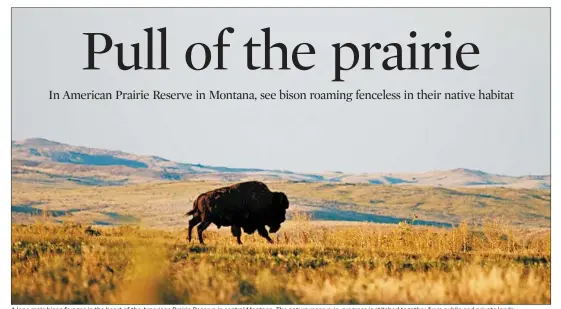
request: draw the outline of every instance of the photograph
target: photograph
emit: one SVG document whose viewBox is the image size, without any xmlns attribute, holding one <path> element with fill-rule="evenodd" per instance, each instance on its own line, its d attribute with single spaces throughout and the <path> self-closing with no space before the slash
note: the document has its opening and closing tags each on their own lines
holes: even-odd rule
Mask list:
<svg viewBox="0 0 561 309">
<path fill-rule="evenodd" d="M 257 305 L 550 305 L 552 297 L 551 170 L 551 8 L 472 8 L 218 7 L 11 7 L 11 305 Z"/>
</svg>

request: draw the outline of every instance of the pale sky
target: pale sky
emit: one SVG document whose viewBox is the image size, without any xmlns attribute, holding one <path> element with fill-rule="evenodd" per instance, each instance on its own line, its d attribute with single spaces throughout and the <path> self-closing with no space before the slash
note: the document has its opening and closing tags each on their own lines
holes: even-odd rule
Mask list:
<svg viewBox="0 0 561 309">
<path fill-rule="evenodd" d="M 180 162 L 227 166 L 291 170 L 301 172 L 341 171 L 346 172 L 419 172 L 463 167 L 510 175 L 550 174 L 550 9 L 13 9 L 13 47 L 12 140 L 40 137 L 71 144 L 120 150 L 137 154 L 156 155 Z M 99 91 L 166 91 L 189 92 L 210 90 L 259 92 L 276 92 L 280 89 L 296 92 L 381 91 L 397 92 L 426 90 L 475 92 L 479 89 L 514 91 L 514 101 L 403 101 L 250 101 L 49 101 L 49 91 L 89 92 L 93 89 Z M 476 70 L 383 71 L 380 63 L 386 56 L 382 51 L 373 51 L 372 59 L 375 70 L 360 70 L 362 57 L 356 70 L 343 72 L 344 83 L 333 83 L 334 55 L 332 44 L 348 42 L 359 46 L 365 43 L 418 43 L 451 42 L 454 47 L 466 42 L 478 44 L 480 55 L 465 58 L 480 64 Z M 114 44 L 124 43 L 127 63 L 133 62 L 130 44 L 140 42 L 141 62 L 145 64 L 145 29 L 167 27 L 168 71 L 122 71 L 118 69 L 116 48 L 95 58 L 99 71 L 82 71 L 87 64 L 87 39 L 83 32 L 103 32 L 112 36 Z M 309 71 L 250 71 L 245 66 L 245 44 L 251 36 L 256 44 L 265 42 L 260 28 L 271 27 L 272 43 L 283 42 L 291 49 L 302 41 L 313 44 L 317 53 L 301 62 L 317 65 Z M 225 71 L 216 71 L 216 49 L 209 70 L 191 71 L 185 63 L 184 52 L 193 43 L 216 44 L 218 33 L 228 25 L 236 31 L 225 35 L 225 42 L 231 44 L 224 52 Z M 443 55 L 435 53 L 431 61 L 435 69 L 443 66 Z M 273 51 L 273 67 L 280 66 L 279 51 Z M 256 54 L 255 63 L 262 62 L 262 50 Z M 452 39 L 444 39 L 445 31 L 452 31 Z M 415 39 L 408 37 L 411 30 L 418 32 Z M 408 62 L 409 53 L 404 48 L 404 61 Z M 421 54 L 417 56 L 418 64 L 424 58 Z"/>
</svg>

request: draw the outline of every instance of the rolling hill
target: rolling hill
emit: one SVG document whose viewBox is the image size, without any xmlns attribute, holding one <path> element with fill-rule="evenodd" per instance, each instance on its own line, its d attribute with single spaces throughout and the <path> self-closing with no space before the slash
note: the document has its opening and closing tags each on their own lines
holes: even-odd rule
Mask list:
<svg viewBox="0 0 561 309">
<path fill-rule="evenodd" d="M 528 176 L 516 177 L 492 174 L 470 169 L 458 169 L 422 173 L 352 174 L 333 172 L 310 174 L 287 171 L 246 168 L 234 168 L 175 162 L 156 156 L 143 156 L 117 151 L 75 146 L 38 138 L 12 142 L 12 222 L 30 223 L 45 219 L 56 222 L 75 222 L 99 225 L 111 225 L 137 223 L 152 227 L 183 227 L 186 221 L 184 214 L 198 194 L 228 183 L 246 180 L 263 180 L 273 188 L 287 193 L 291 199 L 290 213 L 307 213 L 313 220 L 322 221 L 368 222 L 394 224 L 415 216 L 415 224 L 447 227 L 466 220 L 479 222 L 486 219 L 497 218 L 514 225 L 544 228 L 550 227 L 550 176 Z"/>
<path fill-rule="evenodd" d="M 352 174 L 337 172 L 328 172 L 311 174 L 280 170 L 269 170 L 253 168 L 235 168 L 175 162 L 156 156 L 143 156 L 117 151 L 69 145 L 40 138 L 33 138 L 20 141 L 12 141 L 12 180 L 50 183 L 57 182 L 68 182 L 86 185 L 116 185 L 157 181 L 201 180 L 220 181 L 241 181 L 246 180 L 310 182 L 360 183 L 387 185 L 414 185 L 448 187 L 501 187 L 549 189 L 551 180 L 550 175 L 530 176 L 522 176 L 518 177 L 492 174 L 481 171 L 462 168 L 442 171 L 434 171 L 422 173 L 374 173 Z"/>
</svg>

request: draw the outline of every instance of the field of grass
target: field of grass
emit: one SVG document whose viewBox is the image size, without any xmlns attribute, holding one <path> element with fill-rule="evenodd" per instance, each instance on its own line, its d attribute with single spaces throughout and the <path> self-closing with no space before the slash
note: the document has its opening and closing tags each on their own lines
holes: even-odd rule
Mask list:
<svg viewBox="0 0 561 309">
<path fill-rule="evenodd" d="M 186 243 L 184 230 L 165 230 L 127 226 L 90 228 L 72 223 L 54 224 L 49 222 L 26 225 L 12 224 L 12 304 L 47 303 L 179 304 L 238 303 L 302 303 L 451 304 L 491 303 L 496 304 L 549 304 L 551 299 L 550 229 L 511 227 L 491 221 L 475 228 L 464 223 L 453 229 L 415 226 L 407 224 L 389 225 L 366 223 L 344 224 L 318 224 L 308 220 L 308 216 L 295 214 L 273 238 L 276 243 L 271 245 L 257 235 L 243 235 L 244 246 L 237 245 L 227 229 L 205 231 L 207 246 Z"/>
<path fill-rule="evenodd" d="M 550 232 L 551 194 L 550 190 L 499 188 L 453 188 L 348 184 L 275 182 L 266 183 L 272 190 L 285 192 L 290 200 L 289 219 L 273 237 L 275 244 L 271 245 L 257 235 L 243 235 L 243 246 L 237 245 L 228 228 L 209 228 L 205 233 L 206 246 L 186 242 L 187 212 L 198 194 L 226 184 L 209 181 L 158 182 L 102 187 L 61 183 L 51 184 L 16 181 L 12 181 L 12 300 L 13 304 L 44 303 L 112 303 L 116 304 L 209 303 L 294 303 L 299 304 L 350 303 L 403 304 L 548 304 L 551 298 L 551 247 Z M 400 224 L 378 224 L 358 221 L 387 222 Z"/>
<path fill-rule="evenodd" d="M 291 204 L 289 211 L 297 210 L 307 212 L 322 220 L 369 221 L 383 223 L 396 223 L 414 215 L 421 221 L 456 225 L 462 221 L 479 222 L 490 219 L 498 219 L 514 226 L 550 228 L 551 194 L 550 190 L 499 188 L 453 188 L 356 184 L 270 182 L 266 183 L 272 190 L 286 192 Z M 40 214 L 49 215 L 51 221 L 101 225 L 112 225 L 137 223 L 144 227 L 157 228 L 169 227 L 178 228 L 185 227 L 186 221 L 183 214 L 192 207 L 192 203 L 198 194 L 225 185 L 225 183 L 206 181 L 160 182 L 101 187 L 64 184 L 42 184 L 14 181 L 12 185 L 12 221 L 18 223 L 32 223 L 44 217 Z"/>
</svg>

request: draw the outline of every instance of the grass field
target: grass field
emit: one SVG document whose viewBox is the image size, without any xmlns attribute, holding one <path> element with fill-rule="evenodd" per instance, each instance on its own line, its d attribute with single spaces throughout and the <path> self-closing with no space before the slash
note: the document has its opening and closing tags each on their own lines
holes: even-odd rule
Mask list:
<svg viewBox="0 0 561 309">
<path fill-rule="evenodd" d="M 78 303 L 150 304 L 275 303 L 318 304 L 333 303 L 420 304 L 548 304 L 551 299 L 551 249 L 550 231 L 551 193 L 547 190 L 500 188 L 454 188 L 345 184 L 276 182 L 267 184 L 272 190 L 285 192 L 290 200 L 289 219 L 273 237 L 275 244 L 271 245 L 257 235 L 243 235 L 243 246 L 237 245 L 228 228 L 210 228 L 205 233 L 206 246 L 186 242 L 187 211 L 198 194 L 225 184 L 205 181 L 161 182 L 102 187 L 65 184 L 43 184 L 15 181 L 12 185 L 12 300 L 13 304 Z M 402 222 L 397 224 L 378 224 L 374 222 Z"/>
<path fill-rule="evenodd" d="M 285 192 L 290 200 L 289 212 L 296 210 L 314 214 L 314 219 L 342 221 L 368 221 L 382 223 L 396 223 L 416 215 L 419 221 L 456 225 L 463 221 L 478 222 L 490 219 L 498 219 L 513 226 L 550 228 L 551 194 L 550 190 L 499 188 L 457 188 L 453 189 L 436 187 L 375 185 L 361 184 L 270 182 L 266 183 L 272 190 Z M 42 184 L 14 181 L 12 185 L 12 221 L 18 223 L 32 223 L 44 218 L 40 214 L 48 214 L 51 221 L 101 225 L 136 224 L 152 228 L 184 228 L 186 223 L 183 213 L 192 208 L 192 202 L 198 194 L 225 185 L 225 183 L 200 181 L 142 183 L 130 185 L 104 187 L 57 184 Z"/>
<path fill-rule="evenodd" d="M 488 222 L 479 227 L 470 227 L 466 223 L 452 229 L 412 226 L 408 224 L 388 225 L 363 223 L 349 224 L 320 224 L 308 221 L 306 215 L 296 215 L 274 237 L 276 244 L 270 245 L 257 235 L 243 235 L 244 246 L 237 245 L 227 229 L 205 231 L 207 246 L 185 243 L 185 231 L 168 231 L 125 226 L 89 229 L 75 224 L 37 224 L 12 226 L 12 302 L 16 304 L 39 303 L 112 303 L 116 304 L 213 303 L 302 303 L 453 304 L 491 303 L 496 304 L 548 304 L 551 298 L 550 233 L 548 229 L 514 229 L 495 222 Z"/>
</svg>

